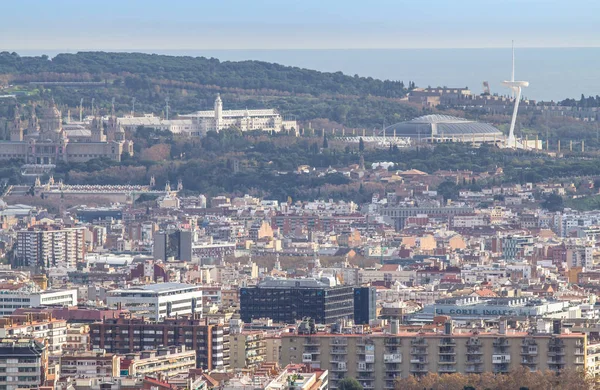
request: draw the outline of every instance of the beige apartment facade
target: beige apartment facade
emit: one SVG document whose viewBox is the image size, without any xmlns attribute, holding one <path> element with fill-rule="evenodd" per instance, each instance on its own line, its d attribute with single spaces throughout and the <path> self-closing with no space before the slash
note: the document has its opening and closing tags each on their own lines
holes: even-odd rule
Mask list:
<svg viewBox="0 0 600 390">
<path fill-rule="evenodd" d="M 586 334 L 530 334 L 522 332 L 486 333 L 425 333 L 322 334 L 302 335 L 295 333 L 283 334 L 280 364 L 301 363 L 329 371 L 330 389 L 336 389 L 338 381 L 345 377 L 355 377 L 365 389 L 394 389 L 395 378 L 424 375 L 428 373 L 507 373 L 521 366 L 543 371 L 558 371 L 566 369 L 586 369 Z"/>
</svg>

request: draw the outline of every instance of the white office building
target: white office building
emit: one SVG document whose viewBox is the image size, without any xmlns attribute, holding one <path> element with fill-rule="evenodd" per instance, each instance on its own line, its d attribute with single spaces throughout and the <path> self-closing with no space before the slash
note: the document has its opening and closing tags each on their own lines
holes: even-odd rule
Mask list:
<svg viewBox="0 0 600 390">
<path fill-rule="evenodd" d="M 223 102 L 218 94 L 214 103 L 214 110 L 198 111 L 193 113 L 182 115 L 175 119 L 166 119 L 149 114 L 141 116 L 126 116 L 117 119 L 119 126 L 126 131 L 135 132 L 140 126 L 192 137 L 204 137 L 208 131 L 218 131 L 229 128 L 234 127 L 244 131 L 258 130 L 279 132 L 298 129 L 296 120 L 291 120 L 283 117 L 276 109 L 238 110 L 223 110 Z"/>
<path fill-rule="evenodd" d="M 172 317 L 177 315 L 196 314 L 202 314 L 202 291 L 201 286 L 192 285 L 181 283 L 160 283 L 150 285 L 136 286 L 126 289 L 114 290 L 108 293 L 107 300 L 108 307 L 119 308 L 128 310 L 133 314 L 139 317 L 145 317 L 151 320 L 158 321 L 168 317 Z"/>
<path fill-rule="evenodd" d="M 33 286 L 28 286 L 17 290 L 0 290 L 0 317 L 12 314 L 16 309 L 25 308 L 47 306 L 77 306 L 77 289 L 57 290 L 42 290 Z"/>
<path fill-rule="evenodd" d="M 214 110 L 201 111 L 181 116 L 192 120 L 194 126 L 200 134 L 204 134 L 208 131 L 218 131 L 232 127 L 238 128 L 242 131 L 259 130 L 279 132 L 289 130 L 297 130 L 297 124 L 295 120 L 286 120 L 276 109 L 242 110 L 223 110 L 223 103 L 219 94 L 217 96 L 214 103 Z"/>
</svg>

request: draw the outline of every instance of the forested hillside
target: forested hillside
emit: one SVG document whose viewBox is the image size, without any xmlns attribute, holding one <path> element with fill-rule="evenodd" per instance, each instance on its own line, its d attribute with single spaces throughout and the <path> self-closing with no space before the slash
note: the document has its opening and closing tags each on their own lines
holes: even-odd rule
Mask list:
<svg viewBox="0 0 600 390">
<path fill-rule="evenodd" d="M 199 57 L 181 57 L 135 53 L 86 52 L 74 54 L 60 54 L 51 59 L 46 56 L 34 57 L 22 57 L 15 53 L 1 52 L 0 57 L 0 84 L 13 84 L 32 88 L 31 82 L 100 82 L 89 86 L 42 85 L 34 94 L 40 98 L 51 96 L 61 105 L 72 108 L 77 107 L 82 97 L 85 106 L 89 108 L 93 97 L 97 107 L 107 110 L 115 97 L 117 111 L 128 112 L 132 107 L 132 99 L 136 98 L 136 111 L 159 114 L 164 110 L 165 100 L 169 96 L 172 115 L 211 108 L 216 94 L 221 92 L 226 108 L 236 109 L 269 107 L 279 109 L 282 114 L 306 121 L 321 118 L 331 122 L 330 126 L 361 128 L 381 127 L 383 123 L 390 124 L 420 114 L 418 109 L 400 102 L 409 90 L 402 81 L 377 80 L 369 77 L 349 76 L 340 72 L 329 73 L 256 61 L 227 62 Z M 21 100 L 31 100 L 32 96 L 28 94 Z"/>
</svg>

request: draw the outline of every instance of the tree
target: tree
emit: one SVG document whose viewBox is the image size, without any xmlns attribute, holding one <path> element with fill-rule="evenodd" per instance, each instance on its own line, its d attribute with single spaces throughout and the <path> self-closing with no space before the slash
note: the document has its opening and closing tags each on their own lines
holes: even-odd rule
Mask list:
<svg viewBox="0 0 600 390">
<path fill-rule="evenodd" d="M 362 137 L 360 137 L 359 140 L 359 152 L 364 152 L 364 148 L 365 148 L 364 142 Z"/>
<path fill-rule="evenodd" d="M 549 211 L 553 212 L 558 211 L 562 211 L 564 208 L 564 202 L 562 197 L 554 193 L 552 193 L 542 202 L 541 206 Z"/>
<path fill-rule="evenodd" d="M 363 387 L 356 379 L 347 377 L 338 382 L 338 387 L 337 385 L 338 390 L 363 390 Z"/>
<path fill-rule="evenodd" d="M 327 149 L 328 147 L 328 141 L 326 133 L 323 138 L 323 149 Z"/>
</svg>

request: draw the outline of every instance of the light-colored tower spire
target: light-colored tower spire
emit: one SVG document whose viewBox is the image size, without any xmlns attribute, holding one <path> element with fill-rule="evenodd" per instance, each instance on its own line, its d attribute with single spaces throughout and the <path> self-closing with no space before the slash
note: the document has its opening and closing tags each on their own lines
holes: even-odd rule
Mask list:
<svg viewBox="0 0 600 390">
<path fill-rule="evenodd" d="M 514 82 L 515 80 L 515 63 L 514 46 L 514 39 L 512 42 L 512 66 L 511 81 Z"/>
<path fill-rule="evenodd" d="M 220 95 L 221 94 L 217 94 L 214 105 L 215 125 L 215 129 L 217 132 L 221 130 L 222 126 L 222 101 Z"/>
<path fill-rule="evenodd" d="M 512 73 L 510 81 L 503 81 L 504 85 L 511 89 L 515 101 L 508 138 L 506 143 L 506 147 L 513 148 L 517 147 L 516 137 L 515 139 L 514 131 L 518 109 L 521 97 L 522 87 L 529 87 L 529 82 L 525 81 L 514 81 L 514 68 L 515 70 L 514 61 L 514 43 L 513 45 L 513 58 Z"/>
</svg>

